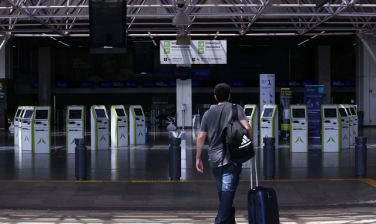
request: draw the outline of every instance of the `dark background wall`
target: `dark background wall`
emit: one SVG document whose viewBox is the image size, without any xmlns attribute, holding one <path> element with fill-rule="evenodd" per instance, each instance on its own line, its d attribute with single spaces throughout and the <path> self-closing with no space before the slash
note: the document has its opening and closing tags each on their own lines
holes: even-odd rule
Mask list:
<svg viewBox="0 0 376 224">
<path fill-rule="evenodd" d="M 144 56 L 135 54 L 136 47 L 133 40 L 128 40 L 127 54 L 119 55 L 90 55 L 87 39 L 70 38 L 62 40 L 70 44 L 69 48 L 49 38 L 13 38 L 14 59 L 14 74 L 15 88 L 15 106 L 34 104 L 37 97 L 37 89 L 31 87 L 38 82 L 38 47 L 50 46 L 52 50 L 52 84 L 53 88 L 56 81 L 67 81 L 69 91 L 52 89 L 60 109 L 66 104 L 83 104 L 87 105 L 100 104 L 141 104 L 147 107 L 152 104 L 152 96 L 166 96 L 171 104 L 176 103 L 174 87 L 156 87 L 157 91 L 149 91 L 141 86 L 146 81 L 167 83 L 176 80 L 175 74 L 163 74 L 163 69 L 175 69 L 177 65 L 159 65 L 159 40 L 156 40 L 157 46 L 152 45 L 152 50 L 144 50 Z M 224 65 L 192 65 L 192 68 L 210 69 L 210 77 L 195 80 L 200 82 L 200 88 L 193 88 L 193 105 L 214 103 L 212 91 L 202 90 L 200 89 L 213 88 L 218 82 L 226 82 L 230 84 L 236 80 L 241 80 L 245 85 L 234 92 L 231 97 L 234 102 L 246 104 L 251 103 L 257 104 L 259 100 L 258 92 L 259 74 L 266 73 L 276 74 L 276 81 L 310 81 L 314 84 L 318 84 L 315 72 L 315 49 L 320 45 L 331 45 L 331 72 L 332 80 L 344 82 L 348 80 L 355 82 L 355 36 L 333 37 L 316 37 L 302 45 L 297 45 L 308 37 L 250 38 L 227 38 L 227 57 L 228 63 Z M 100 81 L 134 81 L 140 86 L 131 92 L 101 89 L 98 91 Z M 332 94 L 334 101 L 338 103 L 350 103 L 351 99 L 355 98 L 355 88 L 351 91 L 345 91 L 339 87 L 332 87 Z M 293 87 L 294 95 L 293 103 L 301 103 L 303 99 L 302 87 Z M 94 83 L 93 92 L 81 88 L 81 81 L 90 81 Z M 140 73 L 140 66 L 151 67 L 157 72 Z M 279 97 L 278 92 L 276 98 L 278 103 Z"/>
</svg>

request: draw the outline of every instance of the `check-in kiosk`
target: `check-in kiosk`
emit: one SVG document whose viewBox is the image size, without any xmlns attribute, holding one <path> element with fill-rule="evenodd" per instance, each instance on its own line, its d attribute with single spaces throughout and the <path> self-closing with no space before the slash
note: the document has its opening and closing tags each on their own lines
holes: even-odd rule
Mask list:
<svg viewBox="0 0 376 224">
<path fill-rule="evenodd" d="M 252 141 L 254 146 L 257 147 L 259 142 L 258 138 L 259 122 L 259 115 L 257 105 L 252 104 L 248 104 L 244 106 L 244 111 L 247 119 L 252 129 L 253 133 Z"/>
<path fill-rule="evenodd" d="M 21 147 L 21 149 L 26 151 L 30 151 L 32 150 L 33 142 L 32 144 L 33 139 L 32 137 L 34 122 L 34 107 L 32 106 L 26 106 L 22 117 L 21 118 L 21 140 L 19 143 L 19 147 Z"/>
<path fill-rule="evenodd" d="M 328 104 L 324 104 L 321 106 L 322 130 L 322 151 L 325 152 L 339 152 L 339 151 L 341 147 L 341 129 L 340 116 L 338 110 L 338 106 L 336 105 Z"/>
<path fill-rule="evenodd" d="M 349 117 L 349 139 L 350 145 L 354 144 L 353 131 L 354 131 L 353 122 L 353 118 L 352 113 L 348 104 L 343 105 L 345 106 L 347 113 Z"/>
<path fill-rule="evenodd" d="M 350 146 L 350 116 L 347 111 L 346 106 L 342 104 L 340 104 L 339 106 L 338 104 L 339 115 L 340 113 L 341 129 L 341 148 L 349 148 Z"/>
<path fill-rule="evenodd" d="M 305 105 L 290 105 L 289 110 L 290 108 L 290 126 L 291 130 L 290 137 L 290 148 L 291 152 L 308 152 L 308 119 L 307 106 Z"/>
<path fill-rule="evenodd" d="M 23 143 L 22 134 L 22 117 L 24 116 L 25 110 L 25 106 L 23 106 L 21 111 L 20 114 L 18 121 L 18 145 L 21 150 L 22 148 L 22 141 Z"/>
<path fill-rule="evenodd" d="M 100 149 L 109 149 L 109 121 L 105 106 L 101 105 L 95 105 L 91 107 L 91 149 L 97 150 Z"/>
<path fill-rule="evenodd" d="M 145 118 L 143 110 L 141 105 L 131 105 L 129 109 L 129 134 L 130 144 L 133 145 L 145 144 L 146 138 L 145 134 L 146 134 Z"/>
<path fill-rule="evenodd" d="M 264 148 L 263 147 L 263 138 L 266 137 L 274 137 L 275 139 L 275 147 L 277 148 L 279 144 L 278 127 L 278 106 L 274 104 L 265 104 L 262 111 L 260 119 L 260 149 Z"/>
<path fill-rule="evenodd" d="M 71 106 L 67 106 L 66 119 L 66 152 L 69 153 L 75 153 L 75 146 L 76 148 L 75 139 L 78 138 L 85 138 L 85 107 L 81 105 L 73 105 Z"/>
<path fill-rule="evenodd" d="M 19 130 L 18 126 L 19 128 L 20 116 L 21 116 L 23 111 L 23 107 L 21 106 L 19 106 L 16 111 L 13 122 L 14 126 L 14 145 L 18 145 L 19 143 Z"/>
<path fill-rule="evenodd" d="M 50 123 L 51 115 L 51 107 L 49 106 L 35 106 L 34 109 L 34 119 L 33 136 L 32 134 L 33 140 L 33 146 L 32 151 L 35 153 L 50 153 L 51 145 L 51 121 Z"/>
<path fill-rule="evenodd" d="M 351 104 L 352 105 L 348 105 L 349 108 L 351 112 L 353 124 L 352 139 L 352 144 L 355 144 L 355 137 L 359 136 L 358 135 L 358 117 L 357 113 L 356 108 L 355 106 Z"/>
<path fill-rule="evenodd" d="M 128 134 L 128 118 L 123 105 L 114 105 L 112 106 L 111 107 L 111 146 L 114 147 L 128 146 L 129 145 Z"/>
</svg>

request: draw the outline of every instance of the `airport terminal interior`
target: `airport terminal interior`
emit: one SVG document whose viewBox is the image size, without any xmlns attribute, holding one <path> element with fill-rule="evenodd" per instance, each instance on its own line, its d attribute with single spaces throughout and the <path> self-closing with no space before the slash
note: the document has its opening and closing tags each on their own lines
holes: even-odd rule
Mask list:
<svg viewBox="0 0 376 224">
<path fill-rule="evenodd" d="M 368 0 L 262 0 L 258 1 L 224 0 L 139 0 L 97 1 L 93 0 L 43 1 L 25 0 L 21 1 L 3 0 L 0 6 L 0 223 L 62 223 L 213 223 L 218 208 L 218 198 L 214 179 L 209 166 L 206 143 L 203 154 L 204 174 L 196 171 L 196 140 L 204 113 L 216 105 L 212 88 L 223 81 L 231 86 L 231 102 L 241 105 L 254 132 L 252 137 L 257 153 L 253 159 L 243 164 L 240 183 L 234 201 L 237 223 L 248 223 L 248 191 L 256 185 L 273 188 L 277 194 L 280 220 L 282 224 L 376 223 L 376 137 L 375 90 L 376 51 L 375 2 Z"/>
</svg>

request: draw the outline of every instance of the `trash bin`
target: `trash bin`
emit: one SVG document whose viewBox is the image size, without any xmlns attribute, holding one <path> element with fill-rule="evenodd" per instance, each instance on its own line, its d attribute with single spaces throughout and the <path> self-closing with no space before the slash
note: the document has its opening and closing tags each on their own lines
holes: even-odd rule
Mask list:
<svg viewBox="0 0 376 224">
<path fill-rule="evenodd" d="M 192 124 L 193 129 L 200 129 L 200 114 L 196 114 L 191 116 L 193 116 L 193 119 Z"/>
<path fill-rule="evenodd" d="M 170 180 L 180 180 L 181 174 L 181 135 L 184 133 L 177 131 L 170 131 L 169 134 L 169 176 Z"/>
<path fill-rule="evenodd" d="M 264 173 L 264 178 L 267 179 L 274 179 L 275 173 L 275 138 L 273 137 L 264 137 L 263 140 L 264 145 L 263 149 Z"/>
<path fill-rule="evenodd" d="M 367 137 L 359 136 L 358 136 L 354 138 L 356 143 L 355 148 L 355 173 L 357 178 L 364 178 L 366 177 L 367 167 L 367 147 L 366 143 L 367 141 Z"/>
<path fill-rule="evenodd" d="M 87 149 L 85 143 L 85 139 L 81 138 L 76 138 L 75 141 L 76 146 L 75 149 L 75 174 L 76 180 L 86 180 L 87 176 Z"/>
</svg>

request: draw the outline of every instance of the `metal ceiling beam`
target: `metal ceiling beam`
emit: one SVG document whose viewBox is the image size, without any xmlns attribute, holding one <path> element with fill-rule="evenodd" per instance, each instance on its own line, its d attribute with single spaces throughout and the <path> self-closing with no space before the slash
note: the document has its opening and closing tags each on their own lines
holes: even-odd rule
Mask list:
<svg viewBox="0 0 376 224">
<path fill-rule="evenodd" d="M 60 30 L 58 30 L 49 24 L 46 23 L 38 17 L 34 17 L 33 15 L 28 12 L 24 10 L 19 8 L 19 7 L 9 0 L 3 0 L 6 4 L 11 5 L 15 10 L 20 11 L 21 14 L 25 14 L 29 17 L 27 18 L 31 18 L 45 26 L 55 31 L 56 32 L 61 34 L 64 35 Z"/>
</svg>

